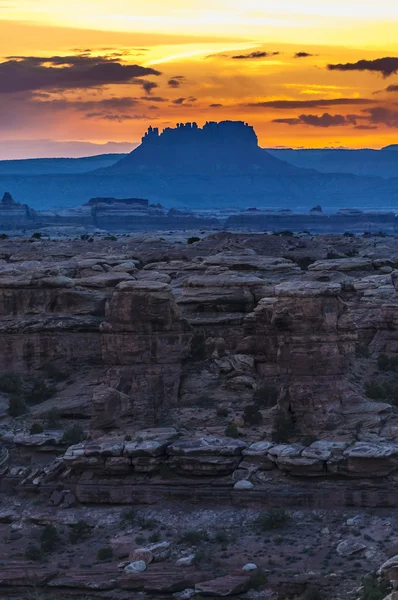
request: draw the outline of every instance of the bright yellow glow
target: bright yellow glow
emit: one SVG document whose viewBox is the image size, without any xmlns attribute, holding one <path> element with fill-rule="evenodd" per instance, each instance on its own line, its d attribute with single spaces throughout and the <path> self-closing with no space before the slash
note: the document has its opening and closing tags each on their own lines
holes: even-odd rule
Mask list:
<svg viewBox="0 0 398 600">
<path fill-rule="evenodd" d="M 398 85 L 398 73 L 384 80 L 380 74 L 364 71 L 328 71 L 327 65 L 398 55 L 398 1 L 382 0 L 370 3 L 365 0 L 114 0 L 4 0 L 0 0 L 0 55 L 41 56 L 68 55 L 87 50 L 94 56 L 109 56 L 116 53 L 121 64 L 137 64 L 160 71 L 161 75 L 148 75 L 145 79 L 157 84 L 149 93 L 136 84 L 109 84 L 92 89 L 43 90 L 48 96 L 34 97 L 21 94 L 15 98 L 0 93 L 1 139 L 52 137 L 60 139 L 115 140 L 138 140 L 149 123 L 161 127 L 180 121 L 242 119 L 254 124 L 262 145 L 306 146 L 343 145 L 351 147 L 368 146 L 378 147 L 398 141 L 398 130 L 393 121 L 373 124 L 369 122 L 368 108 L 379 107 L 398 113 L 398 93 L 385 92 L 387 85 Z M 350 116 L 351 121 L 337 127 L 320 127 L 274 122 L 283 119 L 296 119 L 301 115 L 320 115 L 325 114 Z M 135 103 L 124 108 L 104 109 L 101 100 L 134 97 Z M 257 104 L 275 100 L 295 101 L 289 109 Z M 352 104 L 333 104 L 329 106 L 321 101 L 351 99 Z M 294 58 L 299 51 L 312 55 L 305 58 Z M 369 104 L 356 103 L 357 99 L 369 99 Z M 363 124 L 377 128 L 364 130 Z M 84 109 L 84 102 L 90 102 L 90 108 Z"/>
</svg>

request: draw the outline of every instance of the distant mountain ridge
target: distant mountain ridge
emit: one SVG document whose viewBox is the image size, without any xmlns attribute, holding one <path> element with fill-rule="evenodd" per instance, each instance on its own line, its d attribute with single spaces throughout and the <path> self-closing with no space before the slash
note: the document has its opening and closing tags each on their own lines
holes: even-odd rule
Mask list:
<svg viewBox="0 0 398 600">
<path fill-rule="evenodd" d="M 391 145 L 380 150 L 364 149 L 355 150 L 345 149 L 269 149 L 266 151 L 278 159 L 286 161 L 292 165 L 300 168 L 315 169 L 322 173 L 348 173 L 359 176 L 372 176 L 381 177 L 386 179 L 398 177 L 398 145 Z"/>
<path fill-rule="evenodd" d="M 162 132 L 150 127 L 139 146 L 121 159 L 93 170 L 78 173 L 16 174 L 0 174 L 0 191 L 9 191 L 18 202 L 27 204 L 36 209 L 79 206 L 95 196 L 106 196 L 118 198 L 141 197 L 154 204 L 160 203 L 167 207 L 190 209 L 239 208 L 287 208 L 306 211 L 316 204 L 331 212 L 344 207 L 385 210 L 398 210 L 398 178 L 384 179 L 370 175 L 369 158 L 363 159 L 361 152 L 374 152 L 377 157 L 387 157 L 395 169 L 398 156 L 395 151 L 359 151 L 359 160 L 365 165 L 361 176 L 346 171 L 342 172 L 332 165 L 332 158 L 341 156 L 326 151 L 317 159 L 320 164 L 326 155 L 325 173 L 313 168 L 314 154 L 303 155 L 307 161 L 306 165 L 292 163 L 304 160 L 300 151 L 268 151 L 260 147 L 254 129 L 246 123 L 239 121 L 223 121 L 218 123 L 208 122 L 201 128 L 194 123 L 179 124 L 176 128 L 167 128 Z M 94 158 L 86 161 L 92 167 Z"/>
</svg>

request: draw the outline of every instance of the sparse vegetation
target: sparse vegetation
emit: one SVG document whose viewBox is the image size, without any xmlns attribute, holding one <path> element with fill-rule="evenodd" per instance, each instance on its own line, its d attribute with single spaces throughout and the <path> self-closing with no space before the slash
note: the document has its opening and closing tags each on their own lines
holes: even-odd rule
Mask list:
<svg viewBox="0 0 398 600">
<path fill-rule="evenodd" d="M 34 544 L 30 543 L 26 548 L 24 555 L 24 557 L 28 560 L 40 562 L 43 558 L 43 553 L 40 547 Z"/>
<path fill-rule="evenodd" d="M 367 397 L 374 400 L 378 400 L 387 402 L 394 405 L 398 405 L 398 384 L 391 382 L 387 381 L 383 382 L 373 381 L 369 381 L 365 383 L 365 392 Z"/>
<path fill-rule="evenodd" d="M 245 424 L 250 426 L 259 425 L 262 421 L 262 415 L 258 408 L 257 404 L 250 404 L 245 407 L 243 417 Z"/>
<path fill-rule="evenodd" d="M 281 443 L 289 442 L 291 437 L 295 434 L 295 424 L 291 415 L 280 410 L 279 410 L 276 415 L 274 426 L 274 430 L 272 435 L 272 439 L 274 442 Z"/>
<path fill-rule="evenodd" d="M 61 440 L 63 444 L 72 445 L 77 444 L 83 441 L 86 437 L 83 429 L 79 424 L 74 424 L 66 429 Z"/>
<path fill-rule="evenodd" d="M 206 531 L 198 530 L 197 531 L 191 530 L 193 531 L 188 531 L 183 534 L 180 539 L 180 543 L 190 544 L 195 545 L 199 544 L 203 542 L 209 541 L 209 537 Z"/>
<path fill-rule="evenodd" d="M 43 368 L 43 369 L 47 376 L 49 378 L 59 382 L 65 381 L 68 378 L 69 374 L 59 368 L 59 366 L 54 362 L 48 362 Z"/>
<path fill-rule="evenodd" d="M 111 547 L 107 546 L 104 547 L 99 549 L 97 553 L 97 560 L 102 561 L 107 561 L 111 560 L 113 556 L 113 552 Z"/>
<path fill-rule="evenodd" d="M 202 239 L 196 236 L 192 236 L 187 239 L 187 244 L 192 244 L 200 241 Z"/>
<path fill-rule="evenodd" d="M 197 334 L 192 337 L 189 359 L 193 361 L 202 361 L 206 359 L 205 339 L 203 334 Z"/>
<path fill-rule="evenodd" d="M 250 588 L 255 590 L 259 589 L 263 587 L 267 584 L 268 580 L 268 576 L 262 569 L 258 569 L 251 573 L 250 578 Z"/>
<path fill-rule="evenodd" d="M 361 595 L 360 600 L 384 600 L 389 591 L 389 586 L 388 582 L 384 580 L 379 581 L 375 573 L 371 573 L 364 577 L 362 581 L 362 585 L 363 589 Z"/>
<path fill-rule="evenodd" d="M 38 434 L 43 433 L 43 428 L 41 424 L 39 423 L 33 423 L 30 429 L 30 434 Z"/>
<path fill-rule="evenodd" d="M 59 409 L 58 409 L 54 406 L 46 415 L 47 427 L 50 428 L 55 428 L 60 426 L 60 417 L 61 417 Z"/>
<path fill-rule="evenodd" d="M 256 521 L 256 524 L 261 531 L 267 531 L 273 529 L 281 528 L 289 521 L 289 516 L 284 509 L 269 509 L 261 514 Z"/>
<path fill-rule="evenodd" d="M 27 412 L 27 408 L 22 396 L 17 394 L 10 394 L 9 399 L 9 407 L 8 412 L 10 416 L 15 418 L 21 416 Z"/>
<path fill-rule="evenodd" d="M 51 525 L 46 525 L 43 530 L 40 537 L 40 546 L 43 553 L 48 553 L 54 550 L 58 544 L 60 539 L 56 528 Z"/>
<path fill-rule="evenodd" d="M 325 600 L 318 586 L 314 584 L 310 584 L 307 588 L 301 599 L 302 600 Z"/>
<path fill-rule="evenodd" d="M 40 232 L 36 232 L 32 234 L 31 238 L 34 239 L 38 240 L 41 239 L 42 235 Z"/>
<path fill-rule="evenodd" d="M 91 533 L 91 528 L 88 523 L 83 520 L 79 520 L 77 523 L 70 526 L 69 539 L 72 544 L 75 544 L 84 541 Z"/>
<path fill-rule="evenodd" d="M 229 422 L 225 430 L 225 434 L 227 437 L 234 438 L 238 438 L 240 435 L 239 431 L 235 424 L 231 422 Z"/>
<path fill-rule="evenodd" d="M 22 387 L 22 379 L 20 375 L 11 373 L 8 373 L 0 376 L 0 392 L 11 394 L 20 394 Z"/>
<path fill-rule="evenodd" d="M 274 407 L 277 403 L 279 393 L 278 389 L 274 386 L 264 384 L 256 389 L 253 395 L 253 403 L 259 408 L 270 408 Z"/>
<path fill-rule="evenodd" d="M 219 406 L 218 406 L 216 410 L 216 412 L 217 416 L 221 418 L 223 417 L 227 417 L 229 412 L 227 407 Z"/>
<path fill-rule="evenodd" d="M 26 395 L 26 399 L 28 403 L 32 405 L 36 405 L 41 403 L 49 399 L 57 392 L 57 388 L 55 386 L 49 385 L 42 379 L 39 379 L 34 382 L 32 389 Z"/>
<path fill-rule="evenodd" d="M 382 371 L 394 371 L 394 372 L 398 371 L 398 356 L 389 356 L 385 354 L 380 354 L 378 357 L 377 362 L 378 368 Z"/>
<path fill-rule="evenodd" d="M 357 344 L 356 348 L 355 349 L 355 356 L 358 358 L 364 358 L 368 359 L 370 355 L 369 348 L 364 344 Z"/>
</svg>

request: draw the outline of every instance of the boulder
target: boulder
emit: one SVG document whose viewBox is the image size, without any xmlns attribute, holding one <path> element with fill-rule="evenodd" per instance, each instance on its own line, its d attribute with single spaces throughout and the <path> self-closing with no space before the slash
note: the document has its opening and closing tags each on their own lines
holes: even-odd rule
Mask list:
<svg viewBox="0 0 398 600">
<path fill-rule="evenodd" d="M 144 560 L 137 560 L 139 561 L 132 562 L 127 565 L 124 569 L 124 572 L 128 575 L 133 575 L 137 573 L 140 573 L 145 571 L 147 567 L 147 565 Z"/>
<path fill-rule="evenodd" d="M 340 557 L 345 558 L 358 553 L 363 552 L 368 547 L 360 541 L 347 539 L 339 543 L 336 549 L 337 553 Z"/>
<path fill-rule="evenodd" d="M 250 577 L 246 575 L 229 575 L 197 584 L 196 584 L 195 589 L 196 593 L 205 596 L 224 597 L 237 595 L 245 592 L 249 589 L 250 581 Z"/>
</svg>

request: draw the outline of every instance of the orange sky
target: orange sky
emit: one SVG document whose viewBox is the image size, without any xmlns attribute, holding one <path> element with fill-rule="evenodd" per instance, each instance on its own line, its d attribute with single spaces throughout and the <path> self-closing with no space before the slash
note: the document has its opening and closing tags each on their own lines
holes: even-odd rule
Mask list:
<svg viewBox="0 0 398 600">
<path fill-rule="evenodd" d="M 60 3 L 48 0 L 0 0 L 0 136 L 2 140 L 74 140 L 98 142 L 117 141 L 137 141 L 150 124 L 161 128 L 178 122 L 232 119 L 245 120 L 254 126 L 262 146 L 320 147 L 324 146 L 377 147 L 398 142 L 398 44 L 395 40 L 398 22 L 398 2 L 382 0 L 372 4 L 357 0 L 312 1 L 222 0 L 112 0 L 70 0 Z M 385 57 L 397 58 L 387 64 L 376 60 Z M 347 63 L 349 67 L 327 67 Z M 297 52 L 309 55 L 296 57 Z"/>
</svg>

